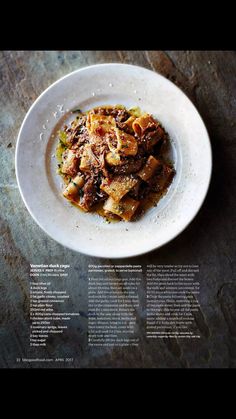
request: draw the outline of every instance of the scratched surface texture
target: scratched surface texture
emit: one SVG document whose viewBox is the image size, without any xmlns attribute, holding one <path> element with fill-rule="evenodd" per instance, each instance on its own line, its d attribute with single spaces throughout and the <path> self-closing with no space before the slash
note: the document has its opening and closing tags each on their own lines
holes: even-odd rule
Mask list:
<svg viewBox="0 0 236 419">
<path fill-rule="evenodd" d="M 40 367 L 55 367 L 55 363 L 43 364 L 39 362 L 16 364 L 16 357 L 36 358 L 74 357 L 73 367 L 118 367 L 197 368 L 229 368 L 236 367 L 236 273 L 235 269 L 236 203 L 236 53 L 228 51 L 97 51 L 36 51 L 5 51 L 0 54 L 0 113 L 1 178 L 0 187 L 1 194 L 0 227 L 1 270 L 0 283 L 0 368 L 21 367 L 27 368 Z M 25 114 L 38 95 L 53 82 L 65 74 L 84 66 L 105 62 L 118 62 L 136 64 L 161 73 L 183 89 L 196 106 L 206 123 L 212 142 L 214 163 L 212 180 L 207 198 L 197 217 L 181 235 L 163 248 L 138 258 L 125 259 L 125 263 L 190 264 L 199 264 L 201 289 L 200 302 L 201 309 L 195 317 L 195 327 L 201 335 L 201 340 L 157 340 L 147 341 L 145 337 L 145 322 L 142 316 L 138 319 L 140 342 L 139 348 L 87 349 L 87 263 L 112 263 L 112 261 L 87 257 L 68 250 L 51 239 L 38 227 L 27 211 L 21 199 L 16 183 L 14 161 L 16 138 Z M 71 265 L 70 277 L 66 280 L 58 279 L 55 285 L 56 289 L 66 288 L 71 297 L 69 308 L 81 312 L 81 316 L 73 322 L 63 337 L 50 339 L 46 349 L 29 349 L 29 263 L 66 263 Z"/>
</svg>

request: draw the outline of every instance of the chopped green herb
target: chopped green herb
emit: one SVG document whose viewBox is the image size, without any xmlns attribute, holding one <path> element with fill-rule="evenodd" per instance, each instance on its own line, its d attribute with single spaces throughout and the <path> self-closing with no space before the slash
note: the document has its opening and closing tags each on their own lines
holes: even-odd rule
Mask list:
<svg viewBox="0 0 236 419">
<path fill-rule="evenodd" d="M 59 138 L 60 140 L 64 145 L 64 146 L 67 145 L 67 135 L 65 131 L 58 131 Z"/>
<path fill-rule="evenodd" d="M 83 112 L 79 109 L 75 109 L 70 112 L 74 113 L 81 113 Z"/>
<path fill-rule="evenodd" d="M 141 116 L 141 111 L 139 107 L 133 107 L 129 109 L 129 111 L 132 116 L 139 117 Z"/>
</svg>

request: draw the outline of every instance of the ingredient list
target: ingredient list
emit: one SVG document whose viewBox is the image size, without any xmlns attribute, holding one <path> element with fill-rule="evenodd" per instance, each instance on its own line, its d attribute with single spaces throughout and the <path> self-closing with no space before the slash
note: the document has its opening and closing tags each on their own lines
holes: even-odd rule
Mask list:
<svg viewBox="0 0 236 419">
<path fill-rule="evenodd" d="M 80 315 L 79 313 L 67 311 L 64 308 L 70 298 L 70 296 L 66 290 L 55 289 L 55 282 L 49 279 L 53 278 L 67 277 L 70 265 L 54 265 L 31 265 L 30 274 L 31 278 L 38 277 L 37 283 L 31 280 L 30 285 L 30 346 L 36 347 L 40 346 L 45 347 L 51 335 L 61 335 L 68 329 L 68 323 L 72 317 L 76 317 Z"/>
</svg>

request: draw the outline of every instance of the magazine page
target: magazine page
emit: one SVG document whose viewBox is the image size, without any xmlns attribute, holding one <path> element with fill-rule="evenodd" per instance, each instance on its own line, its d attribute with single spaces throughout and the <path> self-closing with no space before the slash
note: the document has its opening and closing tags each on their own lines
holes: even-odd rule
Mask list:
<svg viewBox="0 0 236 419">
<path fill-rule="evenodd" d="M 236 210 L 235 153 L 235 110 L 236 88 L 235 83 L 236 57 L 233 51 L 49 51 L 1 51 L 1 186 L 0 365 L 1 369 L 62 369 L 127 368 L 138 369 L 235 368 L 236 302 L 235 261 Z"/>
</svg>

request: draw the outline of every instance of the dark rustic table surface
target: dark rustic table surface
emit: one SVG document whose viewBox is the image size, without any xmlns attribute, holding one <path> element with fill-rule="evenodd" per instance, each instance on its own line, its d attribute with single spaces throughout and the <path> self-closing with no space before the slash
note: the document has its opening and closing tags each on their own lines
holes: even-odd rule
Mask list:
<svg viewBox="0 0 236 419">
<path fill-rule="evenodd" d="M 29 264 L 66 263 L 71 265 L 71 274 L 65 285 L 71 294 L 71 305 L 85 313 L 66 336 L 51 343 L 45 351 L 46 356 L 73 356 L 77 367 L 236 367 L 236 273 L 235 269 L 236 197 L 236 53 L 228 51 L 41 51 L 6 51 L 0 53 L 0 111 L 1 181 L 0 185 L 1 197 L 0 229 L 1 261 L 0 290 L 0 366 L 6 368 L 16 366 L 16 357 L 29 357 Z M 161 340 L 148 342 L 144 337 L 144 325 L 140 324 L 141 343 L 139 347 L 93 350 L 87 348 L 87 263 L 113 263 L 113 260 L 102 260 L 85 256 L 69 250 L 58 244 L 46 235 L 33 220 L 26 209 L 20 196 L 15 176 L 14 158 L 17 135 L 25 114 L 38 95 L 52 83 L 67 73 L 84 66 L 106 62 L 118 62 L 136 64 L 163 74 L 181 88 L 195 104 L 204 120 L 210 135 L 213 152 L 213 175 L 208 195 L 198 215 L 185 231 L 169 244 L 158 250 L 135 259 L 126 259 L 124 263 L 185 264 L 199 264 L 201 289 L 200 300 L 201 309 L 195 319 L 196 327 L 201 335 L 201 340 Z"/>
</svg>

